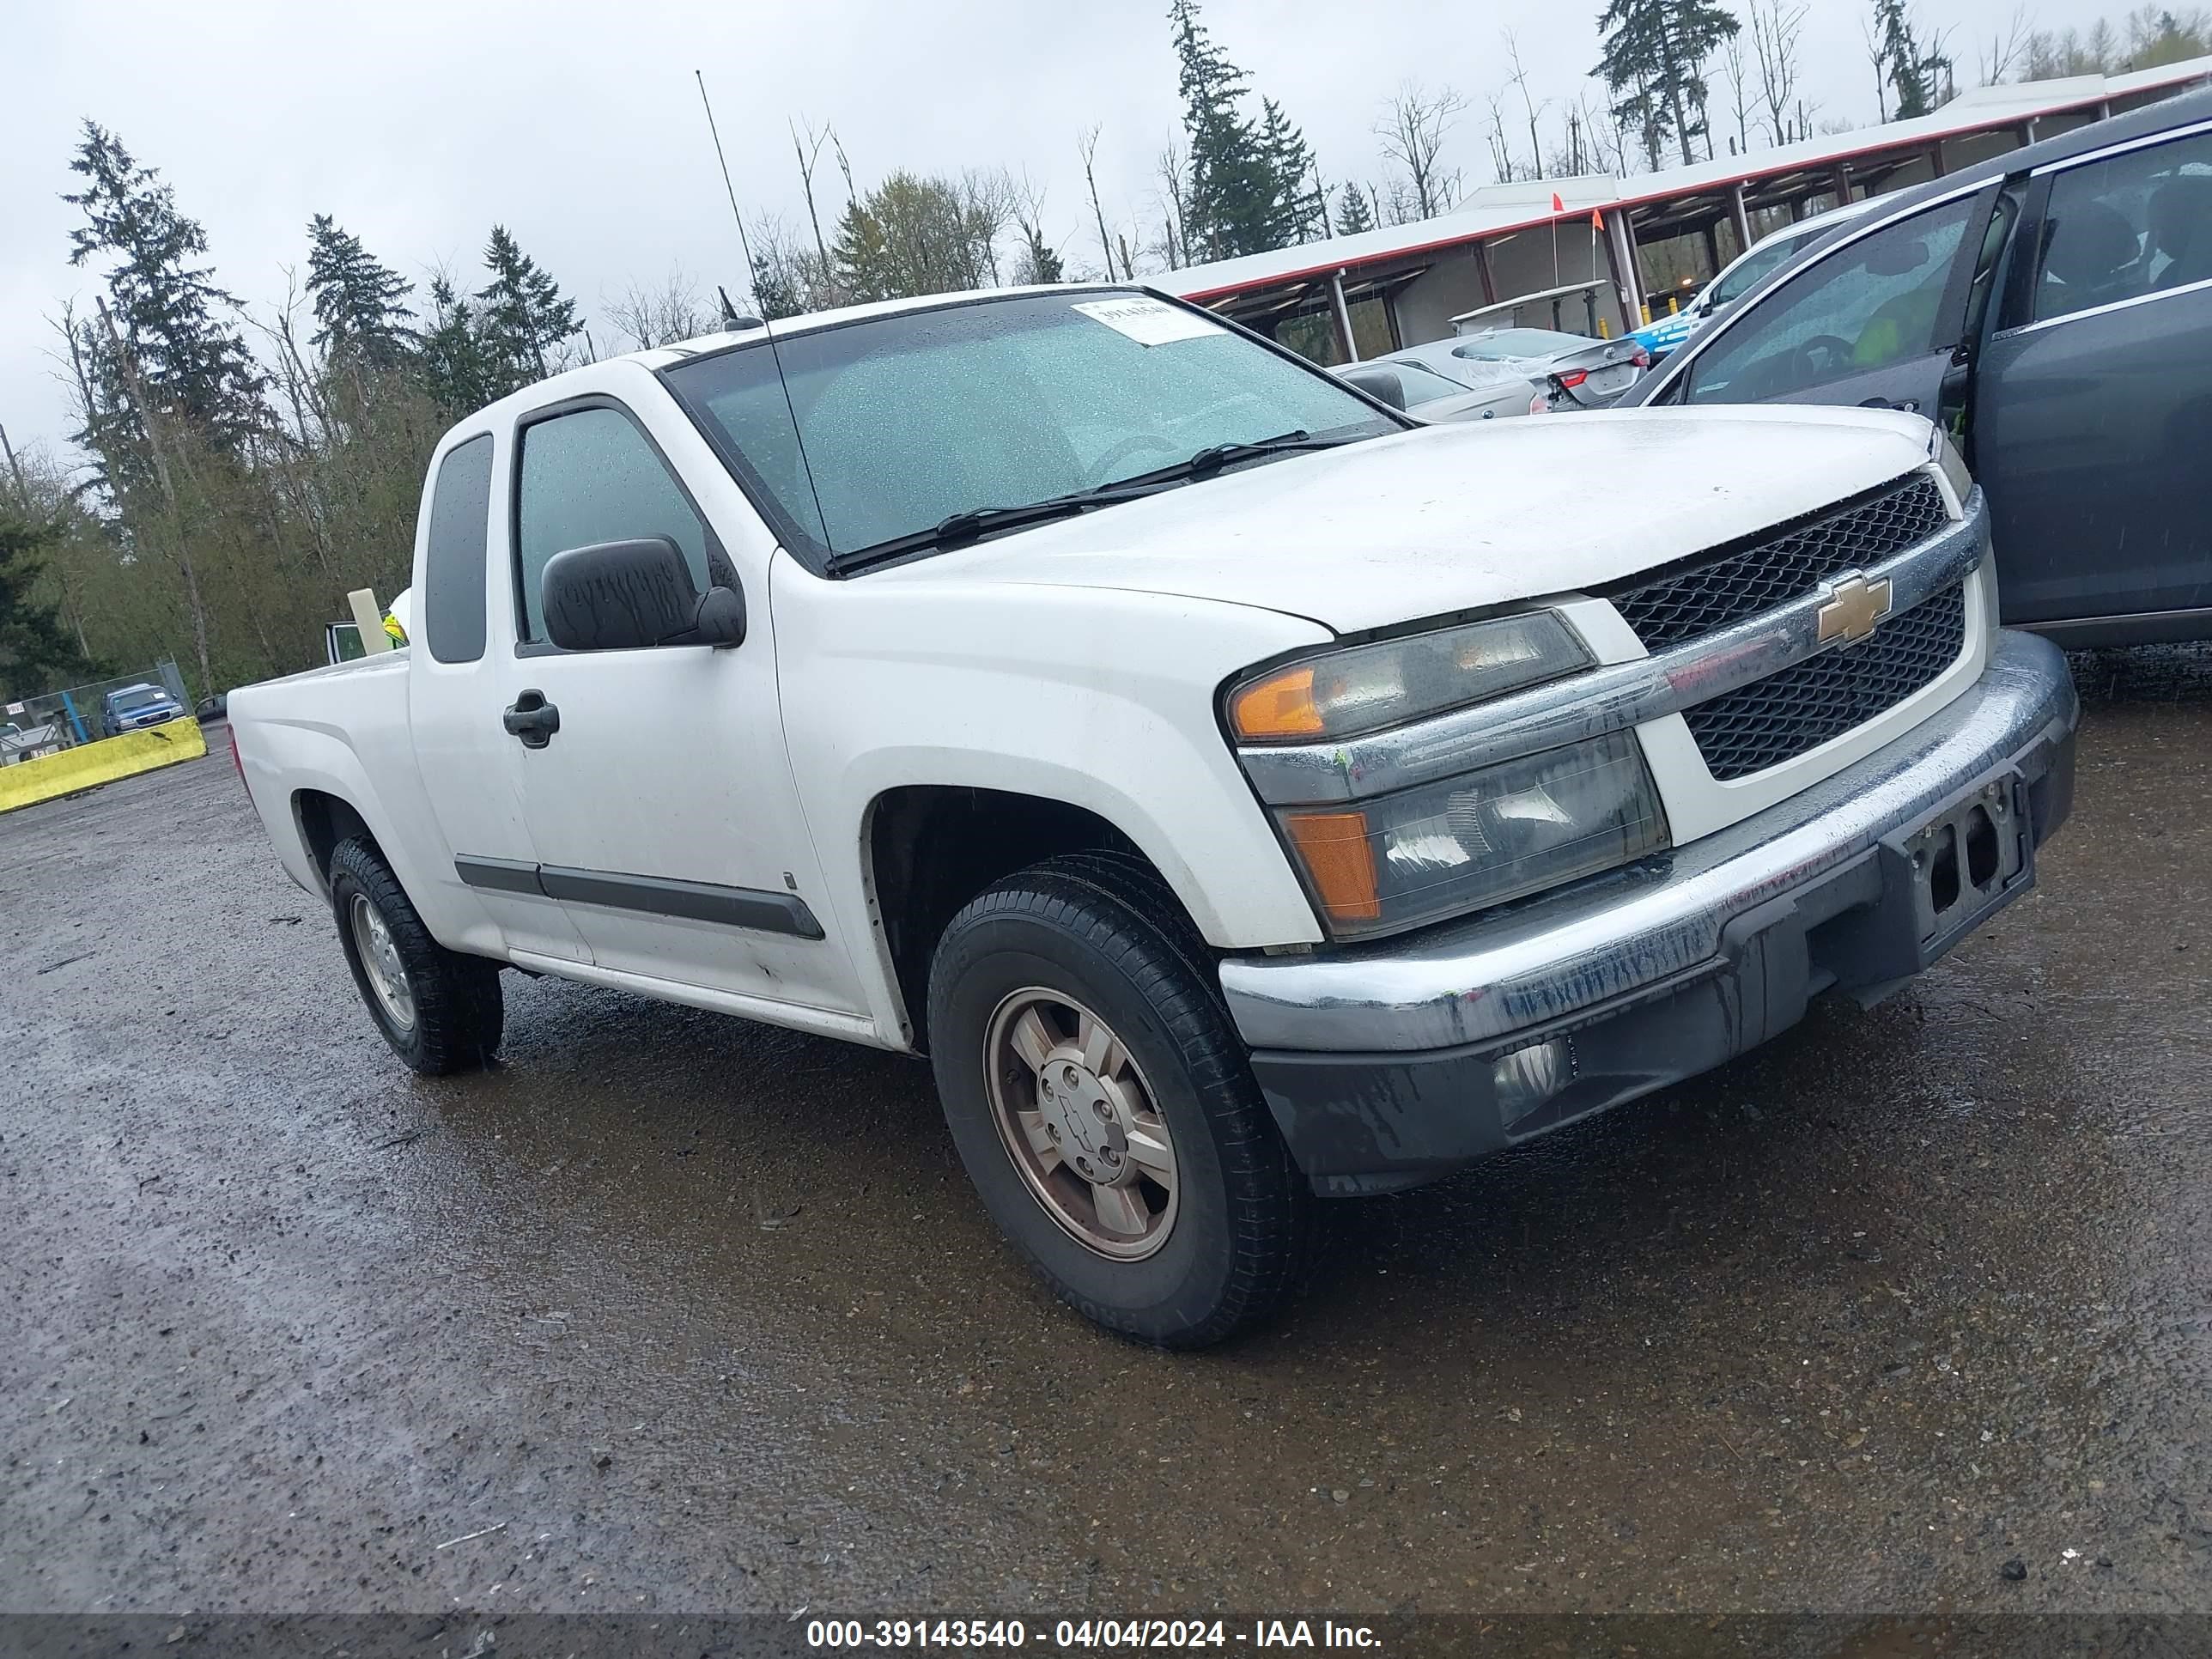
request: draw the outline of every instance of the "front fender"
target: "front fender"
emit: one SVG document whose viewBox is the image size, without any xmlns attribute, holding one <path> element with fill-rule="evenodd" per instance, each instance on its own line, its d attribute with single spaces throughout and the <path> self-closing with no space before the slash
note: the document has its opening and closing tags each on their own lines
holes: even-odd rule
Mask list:
<svg viewBox="0 0 2212 1659">
<path fill-rule="evenodd" d="M 795 780 L 848 939 L 882 938 L 867 895 L 866 836 L 871 805 L 887 791 L 909 785 L 972 787 L 1048 799 L 1085 809 L 1111 823 L 1153 862 L 1209 944 L 1228 950 L 1318 941 L 1315 914 L 1219 728 L 1214 699 L 1222 683 L 1253 663 L 1332 637 L 1307 619 L 1225 603 L 1096 589 L 927 581 L 829 583 L 796 574 L 779 582 L 775 615 L 782 709 Z"/>
</svg>

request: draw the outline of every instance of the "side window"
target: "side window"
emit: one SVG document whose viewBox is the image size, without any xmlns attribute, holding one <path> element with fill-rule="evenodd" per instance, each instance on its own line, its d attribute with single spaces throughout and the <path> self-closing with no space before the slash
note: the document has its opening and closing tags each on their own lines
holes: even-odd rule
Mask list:
<svg viewBox="0 0 2212 1659">
<path fill-rule="evenodd" d="M 492 455 L 492 437 L 485 433 L 453 447 L 441 461 L 432 491 L 422 601 L 425 642 L 433 659 L 442 663 L 471 663 L 483 657 L 486 640 L 485 575 Z"/>
<path fill-rule="evenodd" d="M 516 519 L 517 574 L 524 610 L 524 638 L 533 642 L 545 639 L 540 592 L 544 566 L 558 551 L 611 541 L 661 536 L 672 540 L 684 556 L 699 592 L 711 586 L 708 531 L 652 445 L 624 412 L 598 406 L 533 422 L 521 429 Z"/>
<path fill-rule="evenodd" d="M 2052 177 L 2041 234 L 2041 253 L 2028 320 L 2040 322 L 2212 278 L 2212 134 L 2201 134 L 2078 166 Z"/>
<path fill-rule="evenodd" d="M 1977 204 L 1968 197 L 1920 213 L 1827 254 L 1756 303 L 1692 363 L 1686 396 L 1688 403 L 1744 403 L 1778 398 L 1926 355 L 1941 344 L 1934 337 L 1960 241 Z"/>
</svg>

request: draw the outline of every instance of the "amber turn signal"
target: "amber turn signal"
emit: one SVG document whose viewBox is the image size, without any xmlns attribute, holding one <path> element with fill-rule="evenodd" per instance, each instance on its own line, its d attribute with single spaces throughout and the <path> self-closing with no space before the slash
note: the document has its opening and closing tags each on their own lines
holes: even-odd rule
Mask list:
<svg viewBox="0 0 2212 1659">
<path fill-rule="evenodd" d="M 1315 668 L 1310 665 L 1289 669 L 1254 684 L 1235 694 L 1231 714 L 1239 738 L 1252 740 L 1316 736 L 1326 730 L 1322 714 L 1314 698 Z"/>
<path fill-rule="evenodd" d="M 1283 821 L 1300 854 L 1317 897 L 1332 921 L 1378 921 L 1381 912 L 1374 860 L 1365 813 L 1358 811 L 1287 813 Z"/>
</svg>

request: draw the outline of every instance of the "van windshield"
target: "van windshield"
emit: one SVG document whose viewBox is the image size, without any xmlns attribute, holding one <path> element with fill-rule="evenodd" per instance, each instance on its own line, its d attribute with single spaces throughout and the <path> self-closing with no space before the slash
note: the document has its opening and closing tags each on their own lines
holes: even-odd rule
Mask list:
<svg viewBox="0 0 2212 1659">
<path fill-rule="evenodd" d="M 1361 439 L 1404 428 L 1328 376 L 1261 345 L 1194 310 L 1125 290 L 1076 289 L 948 304 L 778 337 L 775 354 L 755 342 L 665 368 L 662 376 L 795 549 L 815 556 L 860 554 L 961 515 L 1056 500 L 1171 468 L 1213 447 L 1258 444 L 1292 433 L 1316 440 Z"/>
<path fill-rule="evenodd" d="M 1710 304 L 1716 308 L 1729 305 L 1829 228 L 1824 225 L 1816 228 L 1809 227 L 1802 233 L 1782 238 L 1770 245 L 1753 249 L 1746 258 L 1723 274 L 1713 285 Z"/>
</svg>

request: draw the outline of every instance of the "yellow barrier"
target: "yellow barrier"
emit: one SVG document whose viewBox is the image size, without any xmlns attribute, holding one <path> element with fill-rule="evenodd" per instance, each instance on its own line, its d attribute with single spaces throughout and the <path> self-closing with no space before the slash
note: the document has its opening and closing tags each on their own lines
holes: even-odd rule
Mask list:
<svg viewBox="0 0 2212 1659">
<path fill-rule="evenodd" d="M 162 725 L 83 744 L 49 756 L 0 768 L 0 812 L 75 793 L 207 754 L 204 737 L 197 720 L 185 716 Z"/>
</svg>

